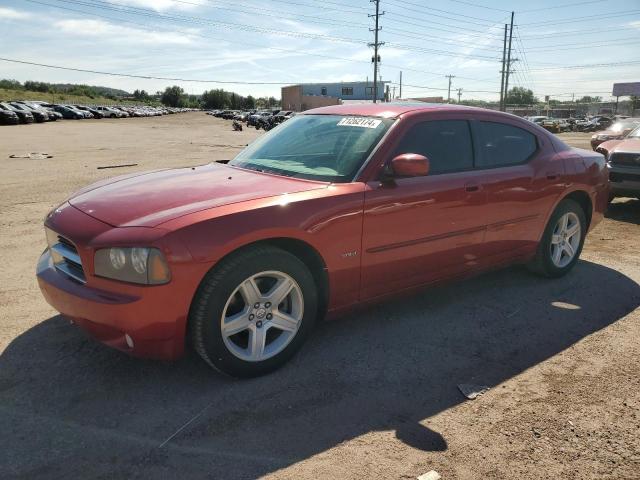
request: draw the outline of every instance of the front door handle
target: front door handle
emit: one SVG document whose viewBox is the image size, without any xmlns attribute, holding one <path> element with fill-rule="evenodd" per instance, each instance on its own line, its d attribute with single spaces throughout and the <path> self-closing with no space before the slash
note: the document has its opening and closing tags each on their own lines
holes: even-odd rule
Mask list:
<svg viewBox="0 0 640 480">
<path fill-rule="evenodd" d="M 465 186 L 465 191 L 470 192 L 477 192 L 481 190 L 481 186 L 479 184 L 475 183 L 467 183 Z"/>
<path fill-rule="evenodd" d="M 559 178 L 559 174 L 556 172 L 547 172 L 546 177 L 549 180 L 556 180 Z"/>
</svg>

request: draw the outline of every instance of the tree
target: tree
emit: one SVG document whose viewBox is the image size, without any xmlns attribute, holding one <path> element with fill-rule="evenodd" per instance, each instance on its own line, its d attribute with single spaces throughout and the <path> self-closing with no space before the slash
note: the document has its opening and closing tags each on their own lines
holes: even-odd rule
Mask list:
<svg viewBox="0 0 640 480">
<path fill-rule="evenodd" d="M 133 96 L 136 100 L 140 100 L 145 101 L 149 99 L 149 94 L 144 90 L 140 90 L 136 89 L 133 93 Z"/>
<path fill-rule="evenodd" d="M 4 79 L 0 79 L 0 88 L 7 89 L 21 90 L 23 88 L 21 83 L 20 82 L 16 80 Z"/>
<path fill-rule="evenodd" d="M 226 92 L 222 89 L 215 89 L 203 92 L 201 99 L 204 108 L 211 109 L 224 109 L 227 105 L 227 96 Z"/>
<path fill-rule="evenodd" d="M 175 85 L 171 87 L 167 87 L 161 97 L 161 101 L 164 105 L 172 107 L 180 107 L 184 106 L 186 98 L 185 97 L 184 90 L 180 87 Z"/>
<path fill-rule="evenodd" d="M 248 95 L 244 100 L 244 108 L 247 109 L 251 110 L 256 108 L 256 101 L 254 97 L 250 95 Z"/>
<path fill-rule="evenodd" d="M 506 104 L 511 105 L 531 105 L 537 103 L 538 99 L 534 95 L 532 91 L 523 87 L 514 87 L 509 90 L 506 96 Z"/>
<path fill-rule="evenodd" d="M 602 97 L 598 96 L 583 96 L 583 97 L 576 100 L 577 103 L 597 103 L 602 101 Z"/>
</svg>

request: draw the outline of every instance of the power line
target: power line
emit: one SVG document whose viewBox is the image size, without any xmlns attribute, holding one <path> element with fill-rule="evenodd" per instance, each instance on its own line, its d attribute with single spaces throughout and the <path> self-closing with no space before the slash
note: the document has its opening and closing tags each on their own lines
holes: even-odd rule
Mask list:
<svg viewBox="0 0 640 480">
<path fill-rule="evenodd" d="M 561 51 L 581 49 L 590 48 L 596 48 L 616 46 L 625 45 L 633 45 L 638 43 L 638 39 L 635 39 L 627 41 L 611 41 L 607 43 L 582 43 L 564 44 L 566 45 L 559 44 L 555 46 L 546 46 L 534 47 L 528 50 L 531 52 L 540 52 Z M 576 45 L 574 46 L 568 46 L 570 45 Z"/>
<path fill-rule="evenodd" d="M 448 0 L 455 3 L 463 4 L 476 7 L 481 8 L 497 11 L 510 13 L 510 10 L 501 9 L 487 6 L 478 4 L 475 3 L 462 0 Z"/>
<path fill-rule="evenodd" d="M 594 31 L 592 27 L 591 29 L 566 31 L 551 33 L 531 34 L 525 35 L 521 38 L 528 39 L 537 39 L 552 38 L 566 36 L 574 36 L 579 34 L 588 33 L 593 34 Z M 636 27 L 620 25 L 610 25 L 608 30 L 609 32 L 614 31 L 616 32 L 622 30 L 637 30 Z M 603 32 L 598 33 L 607 33 L 607 31 Z"/>
<path fill-rule="evenodd" d="M 422 21 L 423 25 L 417 25 L 420 26 L 426 26 L 432 28 L 432 25 L 438 25 L 450 28 L 462 30 L 465 34 L 469 34 L 469 32 L 475 33 L 477 37 L 478 36 L 482 36 L 493 35 L 485 30 L 473 29 L 467 26 L 455 25 L 429 20 L 424 20 L 426 21 Z M 404 19 L 416 21 L 415 16 L 406 15 L 392 11 L 388 11 L 387 14 Z M 404 23 L 410 24 L 412 23 L 396 20 L 392 20 L 398 23 Z M 453 33 L 461 33 L 458 31 L 448 32 Z M 487 28 L 487 25 L 483 25 L 483 27 Z"/>
<path fill-rule="evenodd" d="M 353 63 L 371 63 L 366 60 L 358 60 L 314 52 L 292 49 L 287 49 L 248 42 L 244 40 L 241 42 L 231 40 L 227 37 L 221 39 L 227 43 L 254 47 L 302 56 L 309 56 L 336 60 Z M 149 31 L 157 32 L 158 30 L 145 24 L 126 19 L 117 18 L 94 12 L 90 12 L 63 6 L 50 4 L 36 0 L 26 0 L 28 2 L 63 10 L 115 21 L 122 22 L 137 26 Z M 436 76 L 443 75 L 445 72 L 439 72 L 427 71 L 404 66 L 386 63 L 386 65 L 391 68 L 402 69 L 413 72 Z M 193 36 L 206 39 L 219 38 L 209 35 L 204 35 L 194 32 L 177 30 L 177 33 L 182 33 L 188 36 Z M 458 77 L 468 80 L 482 82 L 486 82 L 491 79 L 479 79 L 471 77 L 460 76 Z"/>
<path fill-rule="evenodd" d="M 549 7 L 536 8 L 534 9 L 519 10 L 516 12 L 520 14 L 525 13 L 536 12 L 546 10 L 554 10 L 560 8 L 564 8 L 568 7 L 584 5 L 596 3 L 603 3 L 603 0 L 590 0 L 588 1 L 584 1 L 560 5 L 556 5 Z"/>
<path fill-rule="evenodd" d="M 627 66 L 640 64 L 640 61 L 626 61 L 622 62 L 600 63 L 593 64 L 575 65 L 553 67 L 537 68 L 531 69 L 531 71 L 542 71 L 557 70 L 572 69 L 595 68 L 606 67 Z"/>
<path fill-rule="evenodd" d="M 491 19 L 484 18 L 467 15 L 452 11 L 435 8 L 430 6 L 426 7 L 422 4 L 413 3 L 406 0 L 394 0 L 400 2 L 400 1 L 404 4 L 410 5 L 426 9 L 430 11 L 434 11 L 451 14 L 460 17 L 468 18 L 472 19 L 479 20 L 486 22 L 490 24 L 495 23 L 495 21 Z"/>
<path fill-rule="evenodd" d="M 463 23 L 467 23 L 482 26 L 488 26 L 496 23 L 496 21 L 477 17 L 469 16 L 453 12 L 448 12 L 448 11 L 413 3 L 403 0 L 401 4 L 394 1 L 387 0 L 387 3 L 400 7 L 408 11 L 424 14 L 430 16 Z M 446 16 L 433 13 L 435 11 L 437 12 L 450 13 L 457 16 L 456 17 Z M 469 20 L 465 20 L 457 17 L 469 18 L 475 20 L 480 20 L 481 22 Z M 404 6 L 409 5 L 419 7 L 419 9 Z"/>
<path fill-rule="evenodd" d="M 149 75 L 140 75 L 119 73 L 85 69 L 40 63 L 0 57 L 0 61 L 36 66 L 46 68 L 56 69 L 79 72 L 111 76 L 133 78 L 151 80 L 157 80 L 183 82 L 207 83 L 224 84 L 253 85 L 287 85 L 292 82 L 256 82 L 240 80 L 238 81 L 228 81 L 205 79 L 196 79 L 169 77 L 164 77 Z"/>
<path fill-rule="evenodd" d="M 282 30 L 245 24 L 224 21 L 192 16 L 158 13 L 151 10 L 135 7 L 116 6 L 108 3 L 97 0 L 54 0 L 69 4 L 86 6 L 99 9 L 119 12 L 148 17 L 184 22 L 192 24 L 205 25 L 215 25 L 233 29 L 246 30 L 275 35 L 299 38 L 317 39 L 331 41 L 361 44 L 366 44 L 366 40 L 346 37 L 341 37 L 305 32 L 293 32 Z"/>
<path fill-rule="evenodd" d="M 549 21 L 533 22 L 524 24 L 520 24 L 520 26 L 538 26 L 555 25 L 569 23 L 576 23 L 574 22 L 582 23 L 583 21 L 587 21 L 591 19 L 595 19 L 600 20 L 609 18 L 613 18 L 621 16 L 628 16 L 628 15 L 640 13 L 640 10 L 627 10 L 629 11 L 618 12 L 614 12 L 606 14 L 593 15 L 578 17 L 574 17 L 567 19 L 553 20 Z"/>
<path fill-rule="evenodd" d="M 408 84 L 403 82 L 403 88 L 408 87 L 423 90 L 445 91 L 449 91 L 447 87 L 434 87 L 430 86 L 418 85 Z M 478 90 L 469 90 L 465 89 L 465 92 L 470 93 L 493 93 L 491 94 L 499 93 L 498 91 Z M 388 82 L 392 85 L 399 85 L 398 83 L 394 82 Z"/>
</svg>

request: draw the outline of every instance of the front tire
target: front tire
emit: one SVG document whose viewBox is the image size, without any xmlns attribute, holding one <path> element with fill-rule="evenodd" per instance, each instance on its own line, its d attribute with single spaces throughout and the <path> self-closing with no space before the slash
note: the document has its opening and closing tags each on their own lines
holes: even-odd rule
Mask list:
<svg viewBox="0 0 640 480">
<path fill-rule="evenodd" d="M 530 265 L 530 269 L 537 273 L 547 277 L 554 278 L 564 276 L 574 267 L 578 260 L 583 247 L 587 229 L 586 217 L 582 208 L 578 203 L 570 199 L 564 199 L 558 206 L 551 216 L 539 245 L 534 261 Z"/>
<path fill-rule="evenodd" d="M 191 308 L 189 322 L 192 343 L 196 351 L 209 365 L 222 372 L 235 377 L 252 377 L 262 375 L 277 369 L 290 359 L 306 340 L 315 323 L 318 306 L 317 286 L 309 270 L 301 260 L 287 251 L 272 246 L 263 246 L 250 248 L 232 255 L 222 261 L 205 276 L 196 294 Z"/>
</svg>

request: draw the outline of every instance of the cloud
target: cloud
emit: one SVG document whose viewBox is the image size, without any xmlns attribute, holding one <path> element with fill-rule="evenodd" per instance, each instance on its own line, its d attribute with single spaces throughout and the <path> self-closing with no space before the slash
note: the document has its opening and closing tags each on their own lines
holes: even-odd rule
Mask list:
<svg viewBox="0 0 640 480">
<path fill-rule="evenodd" d="M 151 9 L 158 11 L 164 11 L 172 9 L 189 10 L 205 4 L 201 4 L 198 0 L 181 1 L 169 0 L 108 0 L 110 3 L 124 6 L 139 7 Z"/>
<path fill-rule="evenodd" d="M 6 20 L 23 19 L 28 18 L 31 16 L 29 13 L 9 8 L 0 7 L 0 20 Z"/>
<path fill-rule="evenodd" d="M 56 22 L 55 26 L 59 28 L 64 34 L 88 37 L 98 37 L 105 40 L 112 40 L 125 42 L 130 45 L 134 45 L 140 43 L 157 45 L 162 44 L 187 45 L 193 43 L 194 38 L 184 32 L 159 32 L 122 26 L 99 20 L 71 19 Z"/>
</svg>

